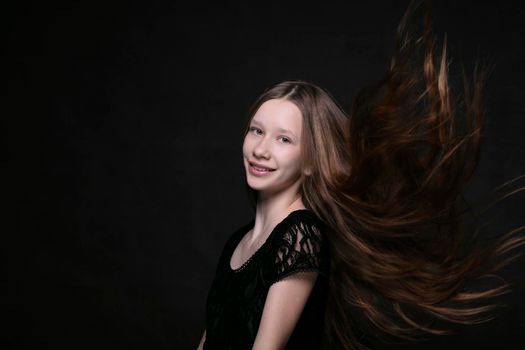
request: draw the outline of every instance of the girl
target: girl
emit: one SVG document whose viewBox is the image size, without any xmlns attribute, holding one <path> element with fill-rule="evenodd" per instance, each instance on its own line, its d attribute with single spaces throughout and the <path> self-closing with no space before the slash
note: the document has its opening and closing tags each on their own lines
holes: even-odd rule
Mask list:
<svg viewBox="0 0 525 350">
<path fill-rule="evenodd" d="M 459 109 L 452 99 L 447 78 L 446 45 L 436 62 L 435 45 L 426 20 L 422 37 L 416 41 L 405 28 L 410 9 L 401 21 L 391 66 L 383 81 L 361 91 L 349 115 L 345 114 L 329 93 L 314 84 L 302 81 L 286 81 L 269 88 L 254 104 L 245 133 L 243 155 L 247 186 L 255 204 L 255 219 L 232 235 L 224 247 L 207 300 L 206 329 L 198 349 L 318 349 L 323 347 L 337 349 L 363 349 L 371 346 L 370 338 L 374 335 L 410 338 L 419 331 L 441 334 L 446 331 L 429 323 L 436 318 L 451 322 L 470 323 L 482 320 L 491 307 L 485 300 L 503 293 L 507 285 L 498 285 L 475 291 L 466 291 L 467 282 L 494 272 L 511 258 L 497 259 L 523 243 L 524 238 L 506 235 L 490 245 L 480 245 L 461 227 L 462 213 L 461 191 L 475 169 L 479 152 L 483 114 L 481 106 L 482 75 L 476 70 L 472 87 L 465 86 L 463 109 L 466 121 L 463 126 L 458 119 Z M 423 63 L 417 63 L 421 51 Z"/>
</svg>

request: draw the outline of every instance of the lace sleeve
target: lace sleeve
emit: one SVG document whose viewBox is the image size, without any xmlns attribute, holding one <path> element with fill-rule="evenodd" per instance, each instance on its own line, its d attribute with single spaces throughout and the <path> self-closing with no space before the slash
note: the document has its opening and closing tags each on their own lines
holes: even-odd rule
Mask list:
<svg viewBox="0 0 525 350">
<path fill-rule="evenodd" d="M 317 225 L 301 221 L 290 226 L 284 233 L 277 250 L 275 263 L 276 273 L 274 283 L 294 273 L 304 271 L 312 271 L 321 272 L 325 262 L 323 255 L 323 237 L 320 230 Z"/>
</svg>

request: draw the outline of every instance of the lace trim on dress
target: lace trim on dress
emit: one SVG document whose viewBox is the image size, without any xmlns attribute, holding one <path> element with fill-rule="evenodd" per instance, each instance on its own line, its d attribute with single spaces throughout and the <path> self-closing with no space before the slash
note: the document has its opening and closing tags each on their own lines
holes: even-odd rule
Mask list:
<svg viewBox="0 0 525 350">
<path fill-rule="evenodd" d="M 263 242 L 263 245 L 256 250 L 240 267 L 236 268 L 232 268 L 231 265 L 231 260 L 229 263 L 229 269 L 235 273 L 239 272 L 245 269 L 246 266 L 250 263 L 253 258 L 262 247 L 264 244 Z"/>
<path fill-rule="evenodd" d="M 321 269 L 321 250 L 323 242 L 321 231 L 314 225 L 301 221 L 289 227 L 283 236 L 280 246 L 277 252 L 275 263 L 277 270 L 277 278 L 274 283 L 294 273 L 304 271 L 314 271 L 319 272 Z"/>
</svg>

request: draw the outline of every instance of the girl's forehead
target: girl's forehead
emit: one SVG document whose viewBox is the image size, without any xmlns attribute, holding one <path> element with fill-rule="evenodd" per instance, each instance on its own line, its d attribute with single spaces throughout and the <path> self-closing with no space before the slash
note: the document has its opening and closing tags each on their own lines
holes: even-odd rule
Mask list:
<svg viewBox="0 0 525 350">
<path fill-rule="evenodd" d="M 268 128 L 285 129 L 294 132 L 300 131 L 302 127 L 302 115 L 298 107 L 292 102 L 282 99 L 273 99 L 265 102 L 259 107 L 252 119 L 252 124 L 259 124 Z"/>
</svg>

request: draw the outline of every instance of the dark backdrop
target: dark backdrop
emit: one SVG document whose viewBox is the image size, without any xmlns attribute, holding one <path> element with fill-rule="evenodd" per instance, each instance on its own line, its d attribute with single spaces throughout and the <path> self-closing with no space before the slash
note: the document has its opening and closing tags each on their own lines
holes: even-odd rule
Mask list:
<svg viewBox="0 0 525 350">
<path fill-rule="evenodd" d="M 245 195 L 241 157 L 242 131 L 250 103 L 269 85 L 288 78 L 308 79 L 328 89 L 346 109 L 360 87 L 380 77 L 388 65 L 395 29 L 409 1 L 392 1 L 295 3 L 261 2 L 252 3 L 160 1 L 94 3 L 75 1 L 60 5 L 52 2 L 18 2 L 4 9 L 3 80 L 5 89 L 2 118 L 2 161 L 4 216 L 2 227 L 1 348 L 103 348 L 195 349 L 203 330 L 205 299 L 222 245 L 234 229 L 247 222 L 253 215 Z M 463 60 L 468 69 L 478 56 L 494 64 L 487 86 L 487 127 L 480 166 L 468 189 L 473 199 L 524 171 L 525 51 L 523 43 L 524 4 L 520 1 L 435 1 L 434 18 L 437 35 L 447 33 L 454 65 Z M 464 348 L 491 349 L 501 342 L 503 348 L 524 347 L 525 322 L 522 279 L 523 258 L 502 272 L 515 286 L 514 292 L 501 300 L 507 304 L 491 324 L 463 329 L 457 335 L 432 340 L 409 348 Z M 499 207 L 496 231 L 516 226 L 524 216 L 515 197 Z"/>
</svg>

